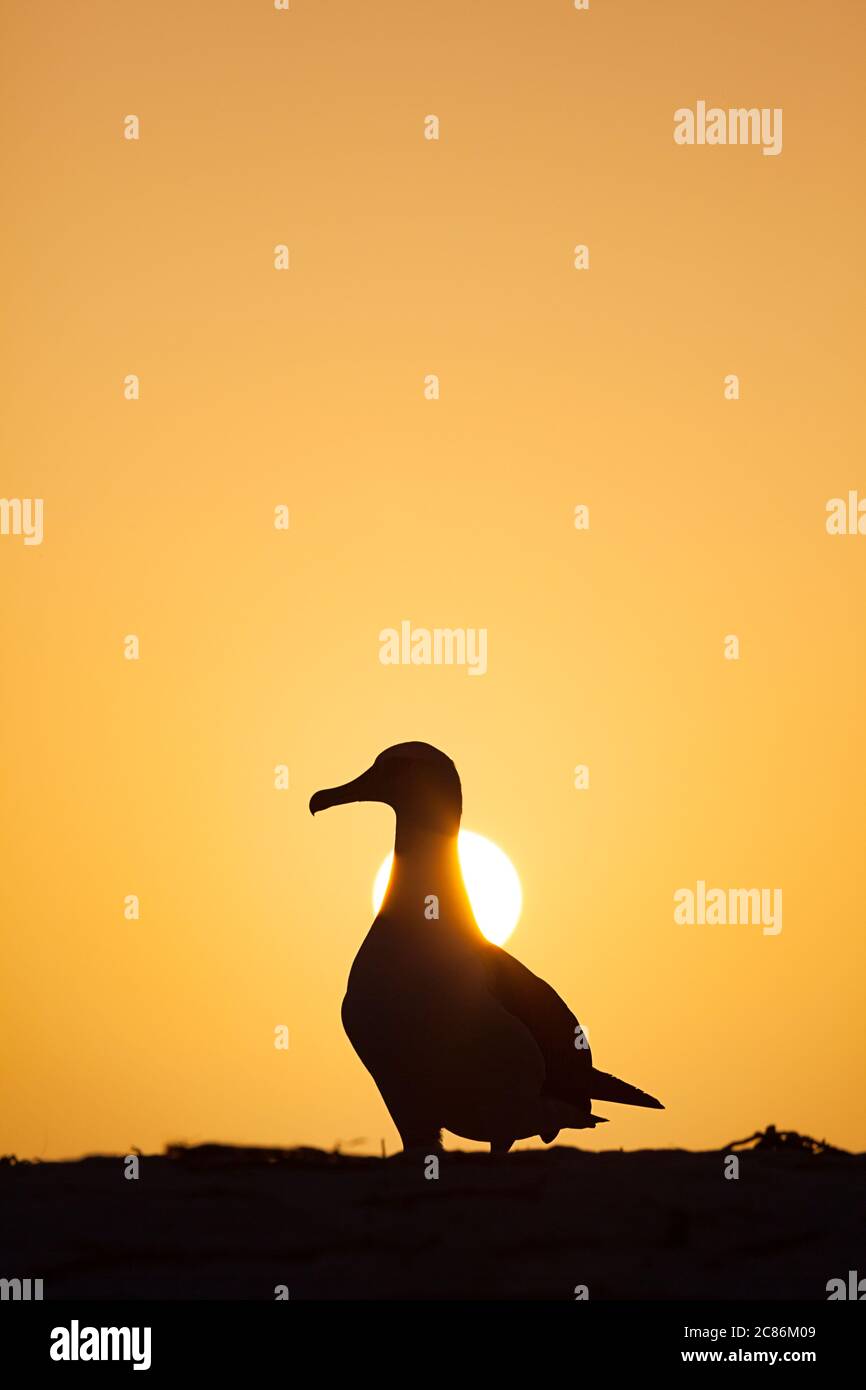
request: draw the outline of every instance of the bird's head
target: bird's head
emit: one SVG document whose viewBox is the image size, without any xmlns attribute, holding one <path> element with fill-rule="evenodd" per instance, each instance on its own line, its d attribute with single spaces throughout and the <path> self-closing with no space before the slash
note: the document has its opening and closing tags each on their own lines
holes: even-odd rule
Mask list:
<svg viewBox="0 0 866 1390">
<path fill-rule="evenodd" d="M 437 748 L 422 742 L 409 742 L 392 746 L 381 752 L 370 768 L 349 783 L 315 792 L 309 803 L 312 814 L 336 805 L 365 801 L 383 802 L 393 808 L 401 825 L 448 834 L 457 834 L 462 812 L 462 790 L 455 764 Z"/>
</svg>

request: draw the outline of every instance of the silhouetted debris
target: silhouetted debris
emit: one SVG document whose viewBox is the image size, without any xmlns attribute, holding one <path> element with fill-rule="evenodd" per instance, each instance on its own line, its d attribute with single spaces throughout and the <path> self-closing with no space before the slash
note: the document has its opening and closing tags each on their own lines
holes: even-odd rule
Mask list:
<svg viewBox="0 0 866 1390">
<path fill-rule="evenodd" d="M 725 1147 L 727 1151 L 751 1147 L 752 1151 L 767 1150 L 820 1154 L 848 1154 L 848 1151 L 832 1146 L 824 1140 L 817 1140 L 809 1136 L 804 1136 L 795 1131 L 778 1131 L 774 1125 L 768 1125 L 765 1130 L 759 1131 L 745 1139 L 734 1141 Z"/>
<path fill-rule="evenodd" d="M 167 1146 L 165 1156 L 170 1160 L 198 1170 L 247 1167 L 251 1168 L 276 1165 L 293 1168 L 349 1166 L 372 1161 L 366 1156 L 345 1154 L 338 1149 L 330 1151 L 307 1147 L 289 1149 L 224 1145 L 213 1143 L 192 1146 L 176 1143 Z"/>
</svg>

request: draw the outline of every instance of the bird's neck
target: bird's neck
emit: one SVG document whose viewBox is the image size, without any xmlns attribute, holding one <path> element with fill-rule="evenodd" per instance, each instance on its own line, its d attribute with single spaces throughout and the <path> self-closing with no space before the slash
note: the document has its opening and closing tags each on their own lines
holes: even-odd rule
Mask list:
<svg viewBox="0 0 866 1390">
<path fill-rule="evenodd" d="M 457 829 L 446 832 L 414 825 L 401 825 L 398 819 L 393 867 L 388 895 L 388 909 L 410 919 L 416 914 L 422 921 L 433 910 L 430 900 L 436 898 L 436 917 L 472 916 L 458 855 Z"/>
</svg>

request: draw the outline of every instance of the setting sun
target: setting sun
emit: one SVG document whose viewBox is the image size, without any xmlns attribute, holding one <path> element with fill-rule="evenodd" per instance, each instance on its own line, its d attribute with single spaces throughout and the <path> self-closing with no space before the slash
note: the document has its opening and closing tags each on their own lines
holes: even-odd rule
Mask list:
<svg viewBox="0 0 866 1390">
<path fill-rule="evenodd" d="M 522 907 L 522 892 L 518 875 L 508 856 L 495 843 L 475 832 L 460 829 L 458 840 L 458 851 L 466 888 L 476 920 L 484 936 L 494 944 L 501 945 L 510 937 L 519 919 Z M 384 859 L 375 877 L 372 896 L 374 912 L 378 913 L 387 889 L 393 862 L 393 851 Z"/>
</svg>

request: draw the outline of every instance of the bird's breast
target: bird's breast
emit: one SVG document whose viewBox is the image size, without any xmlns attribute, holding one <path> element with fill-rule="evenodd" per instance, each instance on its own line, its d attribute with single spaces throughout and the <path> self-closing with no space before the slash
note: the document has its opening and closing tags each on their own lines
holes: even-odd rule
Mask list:
<svg viewBox="0 0 866 1390">
<path fill-rule="evenodd" d="M 422 1052 L 428 1041 L 441 1036 L 484 990 L 483 964 L 480 955 L 442 922 L 426 924 L 426 930 L 397 930 L 387 919 L 374 923 L 357 954 L 349 975 L 342 1013 L 344 1028 L 364 1061 L 371 1055 L 410 1047 Z"/>
</svg>

